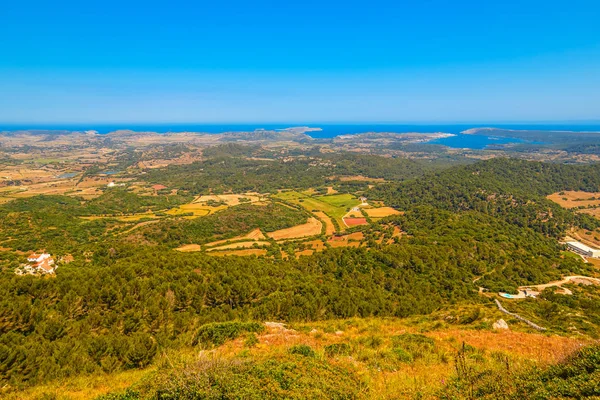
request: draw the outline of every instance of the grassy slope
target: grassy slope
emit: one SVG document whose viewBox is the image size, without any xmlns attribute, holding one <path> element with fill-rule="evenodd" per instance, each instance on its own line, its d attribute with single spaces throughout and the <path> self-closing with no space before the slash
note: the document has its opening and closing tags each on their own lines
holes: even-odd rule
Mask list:
<svg viewBox="0 0 600 400">
<path fill-rule="evenodd" d="M 192 348 L 165 352 L 149 369 L 99 376 L 80 377 L 33 388 L 24 392 L 5 394 L 8 400 L 48 398 L 67 399 L 88 399 L 110 392 L 122 393 L 127 386 L 142 394 L 141 398 L 154 393 L 158 386 L 164 387 L 184 380 L 199 367 L 202 375 L 214 373 L 234 391 L 247 386 L 245 393 L 250 399 L 252 391 L 273 391 L 289 395 L 308 392 L 319 394 L 336 386 L 338 378 L 345 381 L 339 390 L 347 390 L 350 398 L 373 399 L 410 398 L 434 398 L 456 378 L 455 358 L 464 345 L 468 352 L 467 362 L 471 367 L 489 374 L 501 373 L 508 364 L 514 374 L 534 366 L 542 367 L 557 362 L 589 340 L 539 334 L 514 321 L 509 321 L 512 330 L 499 332 L 481 328 L 482 323 L 493 321 L 501 316 L 494 308 L 479 310 L 479 319 L 468 324 L 447 324 L 455 312 L 442 312 L 429 316 L 406 319 L 353 319 L 290 325 L 285 328 L 269 327 L 257 336 L 258 342 L 250 347 L 247 334 L 243 333 L 236 339 L 207 352 Z M 239 364 L 250 365 L 250 370 L 239 371 L 231 378 L 228 371 Z M 476 308 L 467 307 L 457 310 L 459 315 L 471 315 Z M 313 352 L 307 356 L 300 355 L 302 348 L 297 346 L 309 346 Z M 226 370 L 214 371 L 220 365 Z M 295 385 L 288 385 L 290 376 Z"/>
</svg>

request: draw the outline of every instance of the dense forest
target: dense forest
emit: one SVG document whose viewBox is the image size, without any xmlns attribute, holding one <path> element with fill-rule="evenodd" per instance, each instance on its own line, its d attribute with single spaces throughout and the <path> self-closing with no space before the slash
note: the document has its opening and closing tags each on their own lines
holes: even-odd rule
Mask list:
<svg viewBox="0 0 600 400">
<path fill-rule="evenodd" d="M 426 164 L 406 159 L 348 154 L 336 154 L 300 157 L 289 159 L 285 158 L 273 159 L 252 159 L 241 157 L 224 156 L 214 149 L 207 153 L 212 156 L 203 161 L 185 165 L 173 165 L 166 168 L 149 171 L 143 178 L 149 182 L 160 184 L 187 191 L 192 194 L 199 194 L 233 192 L 275 192 L 281 189 L 305 189 L 330 185 L 336 176 L 350 176 L 361 175 L 372 178 L 380 178 L 394 180 L 403 180 L 419 176 L 431 168 Z"/>
</svg>

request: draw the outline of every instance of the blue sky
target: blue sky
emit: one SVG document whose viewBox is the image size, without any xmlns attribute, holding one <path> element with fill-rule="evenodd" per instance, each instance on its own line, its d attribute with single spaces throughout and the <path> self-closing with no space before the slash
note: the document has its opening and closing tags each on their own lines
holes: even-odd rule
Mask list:
<svg viewBox="0 0 600 400">
<path fill-rule="evenodd" d="M 0 4 L 0 123 L 113 122 L 436 122 L 600 121 L 600 3 L 596 1 L 530 0 L 512 1 L 463 0 L 377 1 L 195 1 L 38 1 L 3 0 Z"/>
</svg>

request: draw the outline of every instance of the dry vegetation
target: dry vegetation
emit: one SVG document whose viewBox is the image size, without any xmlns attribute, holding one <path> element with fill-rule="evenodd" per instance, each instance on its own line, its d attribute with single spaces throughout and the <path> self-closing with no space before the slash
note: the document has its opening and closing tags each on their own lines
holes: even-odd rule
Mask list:
<svg viewBox="0 0 600 400">
<path fill-rule="evenodd" d="M 239 256 L 263 256 L 267 254 L 267 250 L 263 249 L 245 249 L 241 250 L 221 251 L 214 251 L 207 253 L 214 256 L 232 256 L 230 255 Z"/>
<path fill-rule="evenodd" d="M 321 233 L 322 225 L 320 221 L 312 217 L 308 219 L 307 223 L 299 225 L 289 228 L 279 230 L 266 234 L 271 238 L 277 240 L 293 239 L 312 236 L 317 235 Z"/>
<path fill-rule="evenodd" d="M 250 248 L 256 245 L 257 246 L 269 246 L 271 242 L 265 241 L 245 241 L 243 242 L 238 242 L 220 246 L 211 248 L 207 250 L 209 252 L 214 251 L 234 249 L 241 248 Z"/>
<path fill-rule="evenodd" d="M 591 206 L 600 206 L 600 192 L 591 193 L 587 192 L 579 191 L 563 191 L 565 192 L 555 193 L 547 196 L 548 199 L 553 201 L 565 208 L 574 208 L 582 206 L 586 207 Z"/>
<path fill-rule="evenodd" d="M 381 218 L 393 215 L 399 215 L 402 213 L 398 211 L 391 207 L 380 207 L 378 208 L 365 208 L 365 211 L 369 217 L 374 218 Z"/>
</svg>

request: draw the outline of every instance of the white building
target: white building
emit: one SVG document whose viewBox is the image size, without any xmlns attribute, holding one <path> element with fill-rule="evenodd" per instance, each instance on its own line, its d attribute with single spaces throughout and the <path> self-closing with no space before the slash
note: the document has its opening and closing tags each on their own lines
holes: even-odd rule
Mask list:
<svg viewBox="0 0 600 400">
<path fill-rule="evenodd" d="M 51 258 L 51 255 L 47 253 L 31 253 L 28 257 L 28 262 L 33 263 L 38 263 Z"/>
<path fill-rule="evenodd" d="M 30 265 L 25 266 L 24 270 L 28 273 L 32 273 L 36 271 L 43 274 L 53 274 L 55 271 L 55 263 L 53 259 L 50 254 L 46 253 L 33 253 L 28 256 L 28 261 Z"/>
<path fill-rule="evenodd" d="M 587 257 L 600 258 L 600 249 L 594 249 L 582 243 L 575 241 L 570 241 L 566 242 L 568 249 L 576 253 Z"/>
</svg>

